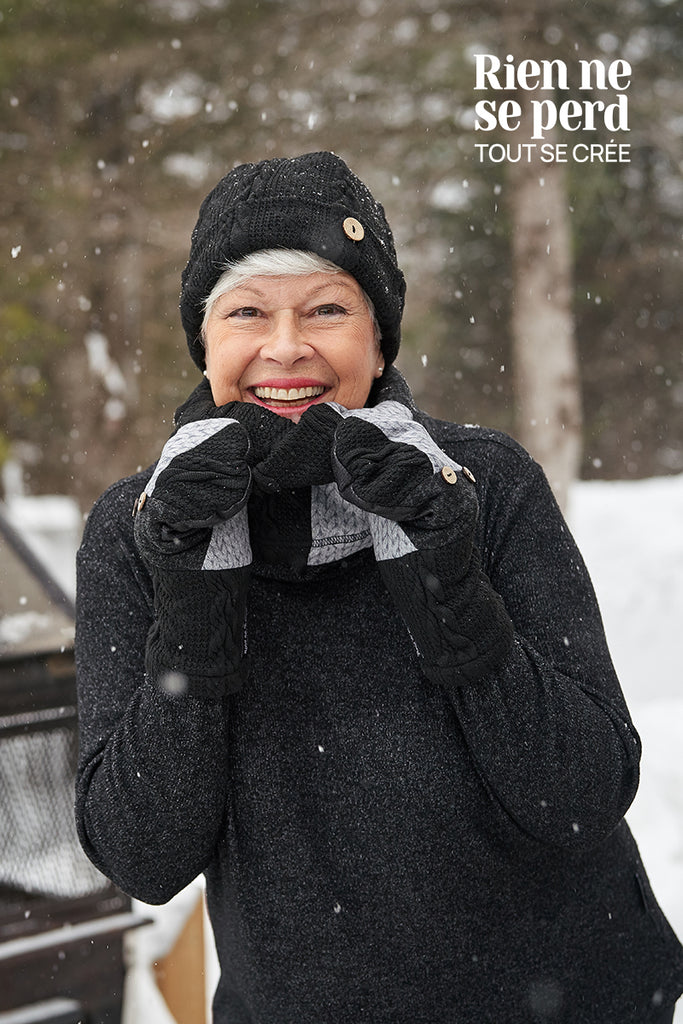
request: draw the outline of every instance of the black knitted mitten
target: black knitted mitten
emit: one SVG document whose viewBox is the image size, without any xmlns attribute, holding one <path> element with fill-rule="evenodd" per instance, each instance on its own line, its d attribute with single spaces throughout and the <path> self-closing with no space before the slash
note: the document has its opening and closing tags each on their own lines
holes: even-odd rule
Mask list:
<svg viewBox="0 0 683 1024">
<path fill-rule="evenodd" d="M 473 475 L 441 451 L 424 427 L 414 420 L 411 412 L 403 403 L 385 401 L 372 408 L 351 411 L 330 404 L 314 406 L 303 415 L 316 422 L 321 433 L 329 433 L 334 424 L 332 463 L 340 493 L 347 501 L 368 512 L 374 550 L 382 577 L 412 636 L 425 674 L 435 682 L 449 685 L 473 682 L 495 668 L 506 654 L 512 642 L 512 625 L 504 606 L 481 567 L 480 553 L 474 543 L 478 506 Z"/>
<path fill-rule="evenodd" d="M 279 417 L 253 404 L 233 403 L 217 408 L 202 384 L 177 413 L 178 429 L 165 445 L 151 479 L 136 504 L 134 535 L 138 548 L 153 578 L 155 597 L 155 622 L 148 637 L 146 666 L 149 678 L 170 692 L 180 691 L 210 698 L 238 689 L 247 671 L 245 614 L 251 555 L 246 504 L 252 487 L 251 465 L 257 455 L 251 439 L 267 426 L 279 430 Z"/>
</svg>

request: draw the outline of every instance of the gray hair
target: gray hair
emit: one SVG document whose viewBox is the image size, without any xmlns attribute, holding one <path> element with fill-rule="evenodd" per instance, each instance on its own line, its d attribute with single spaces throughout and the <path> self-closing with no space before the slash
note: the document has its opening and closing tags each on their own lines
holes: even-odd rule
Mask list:
<svg viewBox="0 0 683 1024">
<path fill-rule="evenodd" d="M 331 275 L 346 273 L 337 265 L 313 252 L 289 249 L 269 249 L 253 252 L 235 262 L 227 263 L 224 270 L 202 305 L 204 311 L 201 332 L 202 341 L 204 344 L 204 333 L 209 317 L 216 302 L 221 296 L 256 277 L 293 276 L 305 276 L 318 272 L 326 273 Z M 361 287 L 362 297 L 371 315 L 376 343 L 380 344 L 381 334 L 373 302 Z"/>
</svg>

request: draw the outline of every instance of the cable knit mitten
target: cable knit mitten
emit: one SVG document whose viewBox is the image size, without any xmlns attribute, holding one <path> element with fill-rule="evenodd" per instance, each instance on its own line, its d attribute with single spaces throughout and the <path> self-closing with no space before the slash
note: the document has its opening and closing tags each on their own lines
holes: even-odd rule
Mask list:
<svg viewBox="0 0 683 1024">
<path fill-rule="evenodd" d="M 149 677 L 162 687 L 212 698 L 239 687 L 246 671 L 245 611 L 251 553 L 246 505 L 252 487 L 251 463 L 254 459 L 250 435 L 261 420 L 261 410 L 252 405 L 234 403 L 218 408 L 202 401 L 192 411 L 208 418 L 181 417 L 177 431 L 166 444 L 151 478 L 135 506 L 135 540 L 154 581 L 156 618 L 148 639 L 146 664 Z"/>
<path fill-rule="evenodd" d="M 473 475 L 446 455 L 405 405 L 391 400 L 363 410 L 347 410 L 331 404 L 312 407 L 304 416 L 315 418 L 322 433 L 334 430 L 332 461 L 338 489 L 345 499 L 368 513 L 374 549 L 381 575 L 412 636 L 425 674 L 433 681 L 447 685 L 473 682 L 496 668 L 509 649 L 512 639 L 512 626 L 504 605 L 481 568 L 480 554 L 474 543 L 478 506 Z"/>
</svg>

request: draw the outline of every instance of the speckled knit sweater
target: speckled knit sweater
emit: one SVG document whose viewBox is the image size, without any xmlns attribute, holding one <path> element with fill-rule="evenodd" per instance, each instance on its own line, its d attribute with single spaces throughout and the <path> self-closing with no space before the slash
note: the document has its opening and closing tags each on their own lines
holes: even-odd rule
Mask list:
<svg viewBox="0 0 683 1024">
<path fill-rule="evenodd" d="M 162 692 L 144 677 L 144 650 L 155 613 L 151 580 L 135 549 L 131 509 L 150 472 L 120 481 L 99 500 L 88 521 L 79 558 L 77 657 L 81 742 L 76 821 L 91 860 L 125 891 L 149 903 L 163 903 L 203 871 L 222 973 L 214 1004 L 215 1024 L 534 1024 L 647 1024 L 683 990 L 683 952 L 654 899 L 624 816 L 637 788 L 639 747 L 607 650 L 600 617 L 584 565 L 539 468 L 513 441 L 499 433 L 441 422 L 418 415 L 444 451 L 475 472 L 480 508 L 477 539 L 484 569 L 514 622 L 515 642 L 502 667 L 475 682 L 448 689 L 422 677 L 410 637 L 383 585 L 371 551 L 362 551 L 342 562 L 302 571 L 255 562 L 247 603 L 251 671 L 241 691 L 219 699 Z"/>
</svg>

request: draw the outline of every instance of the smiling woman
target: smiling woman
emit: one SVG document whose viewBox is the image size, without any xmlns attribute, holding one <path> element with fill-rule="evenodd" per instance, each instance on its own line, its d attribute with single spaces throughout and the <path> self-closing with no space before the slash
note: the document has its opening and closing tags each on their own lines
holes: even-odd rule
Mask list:
<svg viewBox="0 0 683 1024">
<path fill-rule="evenodd" d="M 666 1024 L 683 985 L 683 951 L 656 903 L 623 816 L 636 791 L 640 746 L 610 659 L 591 583 L 542 471 L 512 439 L 493 430 L 438 421 L 416 408 L 407 384 L 395 367 L 405 290 L 385 212 L 362 183 L 334 153 L 319 153 L 235 167 L 202 203 L 182 281 L 181 315 L 193 361 L 206 375 L 176 412 L 174 430 L 154 466 L 113 486 L 92 509 L 79 555 L 77 651 L 81 744 L 77 801 L 78 834 L 92 861 L 125 891 L 152 904 L 166 901 L 203 871 L 221 973 L 214 1001 L 214 1024 L 359 1024 L 579 1024 Z"/>
</svg>

